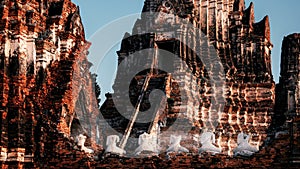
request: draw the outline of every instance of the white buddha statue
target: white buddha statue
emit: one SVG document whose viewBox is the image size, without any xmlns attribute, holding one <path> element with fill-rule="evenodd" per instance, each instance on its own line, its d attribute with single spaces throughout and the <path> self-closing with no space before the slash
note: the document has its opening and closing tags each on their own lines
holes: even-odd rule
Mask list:
<svg viewBox="0 0 300 169">
<path fill-rule="evenodd" d="M 183 147 L 180 145 L 181 137 L 182 136 L 179 136 L 171 135 L 170 140 L 170 145 L 168 149 L 167 150 L 168 154 L 170 152 L 176 152 L 180 153 L 183 152 L 187 153 L 190 151 L 187 148 Z"/>
<path fill-rule="evenodd" d="M 85 148 L 85 144 L 84 146 L 87 137 L 82 134 L 81 133 L 78 137 L 77 135 L 77 141 L 79 142 L 76 144 L 82 148 L 80 150 L 84 151 L 86 153 L 94 153 L 94 151 L 93 150 L 86 147 Z"/>
<path fill-rule="evenodd" d="M 116 146 L 118 145 L 116 145 L 120 140 L 118 135 L 112 135 L 107 137 L 106 145 L 107 147 L 105 152 L 110 153 L 121 155 L 126 154 L 126 151 Z"/>
<path fill-rule="evenodd" d="M 250 156 L 259 151 L 258 150 L 258 149 L 250 145 L 249 142 L 250 136 L 242 132 L 238 134 L 237 142 L 238 146 L 233 151 L 235 156 L 239 155 L 246 156 Z"/>
<path fill-rule="evenodd" d="M 210 132 L 206 130 L 203 130 L 205 131 L 201 134 L 200 138 L 200 142 L 202 146 L 201 147 L 199 150 L 199 153 L 206 152 L 210 152 L 214 154 L 221 153 L 222 151 L 222 149 L 217 147 L 213 144 L 215 144 L 215 134 L 212 132 Z"/>
<path fill-rule="evenodd" d="M 157 137 L 153 135 L 151 135 L 147 133 L 143 133 L 143 134 L 139 136 L 138 144 L 139 144 L 138 148 L 135 150 L 135 154 L 138 155 L 142 152 L 145 151 L 147 151 L 155 153 L 159 153 L 157 141 Z"/>
</svg>

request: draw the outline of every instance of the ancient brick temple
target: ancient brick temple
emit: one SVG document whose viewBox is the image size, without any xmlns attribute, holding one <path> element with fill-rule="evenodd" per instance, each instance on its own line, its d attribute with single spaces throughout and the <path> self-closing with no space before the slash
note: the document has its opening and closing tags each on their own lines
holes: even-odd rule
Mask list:
<svg viewBox="0 0 300 169">
<path fill-rule="evenodd" d="M 130 98 L 133 107 L 138 108 L 142 111 L 149 109 L 150 105 L 148 99 L 152 89 L 160 89 L 166 94 L 168 102 L 166 108 L 160 108 L 156 114 L 161 117 L 155 122 L 165 122 L 165 126 L 160 129 L 165 133 L 160 139 L 161 143 L 168 143 L 169 132 L 183 135 L 183 144 L 194 151 L 199 145 L 193 140 L 194 136 L 200 133 L 204 127 L 215 131 L 218 146 L 223 149 L 223 154 L 232 155 L 232 151 L 237 145 L 236 141 L 238 133 L 245 132 L 251 135 L 251 143 L 259 148 L 267 137 L 267 130 L 271 122 L 275 100 L 275 84 L 273 80 L 271 69 L 271 55 L 272 44 L 270 40 L 270 29 L 268 15 L 261 22 L 255 22 L 254 15 L 254 6 L 252 2 L 247 9 L 243 0 L 202 0 L 187 1 L 165 0 L 161 1 L 155 0 L 146 0 L 143 10 L 142 18 L 136 22 L 131 36 L 128 32 L 124 37 L 120 51 L 118 51 L 119 69 L 114 87 L 114 94 L 109 96 L 100 111 L 115 130 L 128 134 L 126 128 L 133 119 L 127 118 L 122 118 L 120 114 L 134 113 L 125 99 L 114 100 L 114 98 Z M 171 63 L 165 60 L 153 58 L 159 64 L 166 65 L 173 64 L 177 69 L 174 74 L 157 69 L 151 70 L 140 70 L 135 76 L 128 78 L 135 70 L 122 68 L 124 59 L 133 67 L 141 63 L 126 58 L 132 56 L 131 58 L 146 57 L 142 51 L 149 48 L 171 52 L 181 58 L 190 70 L 191 74 L 187 72 L 182 63 Z M 153 123 L 135 123 L 130 133 L 132 137 L 138 137 L 139 133 L 152 131 Z M 178 130 L 170 132 L 169 128 L 177 120 L 187 120 L 192 127 L 188 134 Z M 193 28 L 189 28 L 180 19 L 169 19 L 165 20 L 159 15 L 151 15 L 155 12 L 158 12 L 175 15 L 191 24 Z M 212 65 L 222 67 L 217 71 L 211 71 Z M 124 105 L 121 111 L 117 104 Z M 144 115 L 138 115 L 137 119 L 142 119 Z M 187 126 L 180 126 L 177 128 L 182 129 Z M 148 73 L 152 73 L 150 79 Z M 127 84 L 128 79 L 132 80 Z M 187 28 L 182 30 L 185 25 Z"/>
<path fill-rule="evenodd" d="M 289 129 L 290 134 L 291 138 L 290 151 L 292 158 L 298 158 L 299 162 L 300 152 L 300 120 L 299 116 L 300 114 L 299 93 L 300 89 L 299 82 L 299 63 L 300 41 L 300 35 L 296 33 L 288 36 L 284 38 L 282 45 L 281 67 L 280 80 L 276 87 L 276 97 L 275 116 L 273 120 L 276 127 L 281 127 L 281 129 Z"/>
<path fill-rule="evenodd" d="M 284 38 L 282 46 L 281 68 L 280 81 L 276 89 L 278 93 L 277 94 L 276 111 L 279 111 L 276 115 L 280 116 L 285 116 L 289 118 L 289 119 L 294 117 L 300 113 L 299 102 L 299 83 L 298 85 L 299 79 L 299 63 L 298 59 L 300 42 L 299 40 L 300 38 L 299 34 L 293 34 Z"/>
<path fill-rule="evenodd" d="M 0 116 L 0 145 L 1 155 L 0 162 L 1 168 L 13 168 L 22 167 L 29 168 L 50 166 L 50 163 L 57 164 L 59 160 L 66 161 L 62 156 L 72 155 L 85 156 L 83 152 L 72 147 L 74 140 L 70 138 L 80 134 L 85 134 L 90 137 L 94 134 L 88 124 L 93 123 L 88 120 L 94 118 L 92 112 L 96 114 L 98 105 L 94 92 L 94 77 L 88 72 L 91 65 L 87 60 L 86 56 L 90 43 L 85 40 L 84 29 L 82 25 L 78 7 L 69 0 L 0 0 L 0 35 L 1 39 L 0 46 Z M 84 120 L 80 122 L 79 118 Z"/>
<path fill-rule="evenodd" d="M 95 82 L 96 76 L 90 73 L 89 69 L 92 65 L 87 59 L 90 43 L 86 41 L 79 8 L 69 0 L 0 0 L 0 7 L 0 146 L 0 168 L 7 168 L 231 168 L 299 168 L 300 159 L 299 76 L 299 66 L 300 34 L 286 36 L 283 43 L 280 83 L 276 87 L 276 101 L 275 97 L 275 86 L 271 70 L 271 42 L 269 20 L 267 16 L 257 23 L 254 18 L 254 6 L 252 2 L 247 9 L 243 0 L 145 0 L 142 17 L 135 23 L 132 33 L 128 33 L 124 36 L 118 56 L 119 65 L 113 94 L 107 94 L 107 99 L 101 108 L 101 115 L 98 109 L 100 88 Z M 121 138 L 119 146 L 125 149 L 129 155 L 137 146 L 137 138 L 144 132 L 158 136 L 161 148 L 160 154 L 133 158 L 104 152 L 106 136 L 118 134 Z M 221 153 L 214 155 L 207 153 L 199 154 L 198 150 L 200 146 L 198 136 L 206 129 L 212 131 L 216 137 L 216 146 L 222 149 Z M 237 147 L 237 137 L 240 132 L 250 134 L 250 142 L 260 151 L 250 156 L 233 156 L 233 149 Z M 181 145 L 188 149 L 190 153 L 165 153 L 171 134 L 182 135 Z M 79 144 L 79 138 L 88 138 L 85 144 Z M 155 88 L 163 92 L 153 95 Z"/>
</svg>

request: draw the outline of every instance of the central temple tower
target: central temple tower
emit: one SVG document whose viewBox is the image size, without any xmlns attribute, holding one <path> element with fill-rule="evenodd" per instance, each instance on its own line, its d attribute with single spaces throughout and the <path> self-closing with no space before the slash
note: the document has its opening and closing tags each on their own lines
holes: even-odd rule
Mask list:
<svg viewBox="0 0 300 169">
<path fill-rule="evenodd" d="M 100 111 L 115 131 L 104 131 L 108 135 L 116 131 L 125 135 L 130 131 L 130 138 L 138 137 L 142 132 L 157 133 L 157 128 L 153 127 L 159 125 L 161 133 L 159 139 L 162 147 L 167 145 L 170 134 L 182 135 L 184 145 L 192 151 L 199 145 L 195 137 L 205 128 L 215 132 L 218 146 L 222 148 L 224 154 L 232 154 L 232 150 L 237 146 L 237 135 L 241 132 L 249 133 L 252 137 L 250 142 L 259 148 L 267 136 L 266 131 L 270 124 L 273 112 L 275 89 L 271 68 L 271 48 L 269 19 L 267 15 L 262 21 L 256 23 L 254 17 L 254 6 L 252 2 L 246 10 L 244 0 L 146 0 L 141 18 L 135 23 L 132 34 L 126 33 L 118 55 L 119 66 L 114 86 L 114 94 L 107 94 L 107 99 Z M 150 123 L 136 123 L 130 125 L 135 120 L 142 121 L 144 116 L 142 111 L 151 110 L 151 93 L 155 88 L 164 92 L 167 98 L 167 103 L 165 107 L 157 106 L 149 117 L 154 117 Z M 134 68 L 141 64 L 138 60 L 154 53 L 144 53 L 148 49 L 155 49 L 154 56 L 149 62 L 150 68 L 136 72 Z M 168 52 L 180 58 L 179 62 L 168 59 L 161 50 Z M 177 69 L 173 72 L 167 72 L 160 69 L 171 65 Z M 170 129 L 178 120 L 183 122 L 178 123 L 177 130 Z M 125 147 L 135 146 L 136 142 L 129 142 Z M 192 126 L 188 132 L 184 132 L 190 125 Z M 136 113 L 138 118 L 132 118 Z M 130 105 L 127 104 L 130 99 Z"/>
</svg>

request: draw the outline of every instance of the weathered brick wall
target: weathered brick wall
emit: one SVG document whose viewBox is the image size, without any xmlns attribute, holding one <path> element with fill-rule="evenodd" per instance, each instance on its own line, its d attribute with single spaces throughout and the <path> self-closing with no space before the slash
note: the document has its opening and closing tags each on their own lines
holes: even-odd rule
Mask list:
<svg viewBox="0 0 300 169">
<path fill-rule="evenodd" d="M 95 83 L 94 78 L 89 71 L 91 65 L 87 60 L 87 53 L 90 43 L 85 40 L 85 36 L 79 12 L 79 8 L 69 0 L 59 1 L 56 0 L 46 1 L 17 0 L 13 1 L 4 0 L 0 2 L 0 35 L 1 39 L 0 48 L 0 103 L 0 114 L 1 118 L 0 125 L 0 131 L 1 162 L 4 168 L 12 168 L 23 165 L 24 167 L 31 168 L 30 165 L 34 165 L 38 166 L 41 160 L 59 159 L 61 151 L 65 148 L 58 145 L 67 145 L 68 140 L 81 134 L 85 134 L 89 137 L 87 145 L 95 146 L 95 129 L 89 126 L 95 126 L 96 121 L 90 119 L 96 119 L 98 109 L 98 105 L 95 95 Z M 73 148 L 74 140 L 66 151 L 80 154 L 78 148 Z M 75 120 L 84 119 L 81 123 L 73 124 Z"/>
<path fill-rule="evenodd" d="M 277 86 L 277 90 L 276 111 L 276 118 L 277 122 L 283 124 L 280 118 L 284 118 L 284 116 L 291 118 L 297 114 L 299 115 L 299 60 L 298 55 L 300 48 L 300 44 L 299 40 L 300 38 L 299 34 L 294 33 L 288 36 L 283 39 L 282 46 L 281 66 L 280 81 Z"/>
<path fill-rule="evenodd" d="M 290 158 L 299 161 L 300 151 L 300 147 L 299 143 L 300 139 L 299 130 L 300 132 L 299 119 L 299 63 L 300 37 L 298 33 L 295 33 L 284 37 L 282 44 L 281 65 L 281 70 L 279 83 L 276 87 L 276 100 L 275 113 L 273 127 L 274 128 L 280 131 L 289 129 L 290 139 L 291 139 L 290 150 Z"/>
</svg>

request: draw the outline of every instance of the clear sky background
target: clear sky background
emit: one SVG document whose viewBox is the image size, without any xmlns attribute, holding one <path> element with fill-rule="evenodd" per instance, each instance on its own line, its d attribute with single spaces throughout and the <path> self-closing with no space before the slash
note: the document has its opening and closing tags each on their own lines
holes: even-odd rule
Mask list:
<svg viewBox="0 0 300 169">
<path fill-rule="evenodd" d="M 254 2 L 255 14 L 256 22 L 260 21 L 264 16 L 269 15 L 271 28 L 271 40 L 274 45 L 272 52 L 272 64 L 274 79 L 277 83 L 279 79 L 280 69 L 281 43 L 284 37 L 292 33 L 300 32 L 300 0 L 245 0 L 246 6 L 249 6 L 250 2 Z M 73 2 L 79 5 L 87 39 L 93 41 L 93 35 L 106 25 L 122 17 L 132 14 L 140 13 L 143 6 L 144 0 L 73 0 Z M 119 49 L 119 45 L 115 45 L 108 54 L 109 55 L 101 66 L 95 70 L 99 77 L 98 80 L 102 90 L 102 103 L 104 100 L 104 94 L 108 92 L 113 92 L 111 86 L 114 80 L 113 77 L 116 71 L 117 56 L 115 52 Z M 131 29 L 119 27 L 124 32 L 131 32 Z M 91 52 L 89 57 L 96 57 L 95 53 Z M 119 36 L 121 41 L 123 36 Z"/>
</svg>

